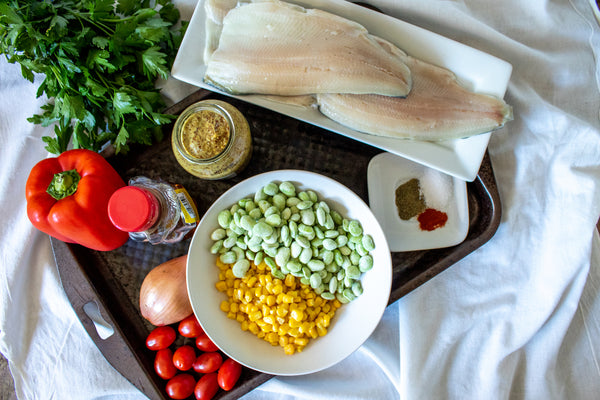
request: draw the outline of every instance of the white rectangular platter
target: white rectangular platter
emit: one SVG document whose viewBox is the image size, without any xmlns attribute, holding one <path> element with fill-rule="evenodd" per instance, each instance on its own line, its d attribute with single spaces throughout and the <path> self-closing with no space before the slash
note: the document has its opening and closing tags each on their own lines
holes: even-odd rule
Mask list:
<svg viewBox="0 0 600 400">
<path fill-rule="evenodd" d="M 211 91 L 236 98 L 286 115 L 390 152 L 466 181 L 473 181 L 476 177 L 489 142 L 491 132 L 464 139 L 451 140 L 442 142 L 430 142 L 380 137 L 358 132 L 335 122 L 324 116 L 316 109 L 281 103 L 256 95 L 234 96 L 219 90 L 203 81 L 206 66 L 203 60 L 203 55 L 205 44 L 205 22 L 204 1 L 200 0 L 197 5 L 172 67 L 172 76 L 180 80 Z M 412 56 L 451 70 L 463 85 L 472 91 L 504 97 L 512 71 L 512 65 L 503 60 L 432 32 L 353 3 L 342 0 L 292 0 L 288 2 L 308 8 L 316 8 L 333 13 L 362 24 L 370 33 L 388 40 Z"/>
</svg>

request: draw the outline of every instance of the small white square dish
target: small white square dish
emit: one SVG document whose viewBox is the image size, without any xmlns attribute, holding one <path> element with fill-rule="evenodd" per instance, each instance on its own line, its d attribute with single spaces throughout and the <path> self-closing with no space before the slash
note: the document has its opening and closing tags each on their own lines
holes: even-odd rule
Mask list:
<svg viewBox="0 0 600 400">
<path fill-rule="evenodd" d="M 374 157 L 369 163 L 367 175 L 369 202 L 371 210 L 381 225 L 389 245 L 390 251 L 395 252 L 412 251 L 448 247 L 461 243 L 467 236 L 469 225 L 469 215 L 466 182 L 433 169 L 392 154 L 384 152 Z M 417 215 L 405 221 L 400 217 L 396 203 L 396 189 L 412 179 L 419 180 L 421 192 L 427 208 L 432 208 L 447 214 L 447 220 L 443 226 L 430 231 L 422 229 Z"/>
<path fill-rule="evenodd" d="M 467 181 L 475 180 L 491 135 L 487 133 L 463 139 L 433 142 L 397 139 L 371 135 L 353 130 L 331 120 L 312 107 L 302 107 L 274 101 L 265 96 L 252 95 L 234 96 L 219 90 L 203 81 L 206 68 L 203 58 L 206 38 L 204 1 L 199 0 L 179 49 L 171 71 L 173 77 L 202 88 L 249 102 L 385 150 Z M 511 64 L 496 57 L 434 33 L 348 1 L 338 0 L 289 0 L 288 2 L 308 8 L 318 8 L 354 21 L 362 25 L 372 34 L 386 39 L 414 57 L 450 70 L 467 89 L 503 98 L 512 72 Z"/>
</svg>

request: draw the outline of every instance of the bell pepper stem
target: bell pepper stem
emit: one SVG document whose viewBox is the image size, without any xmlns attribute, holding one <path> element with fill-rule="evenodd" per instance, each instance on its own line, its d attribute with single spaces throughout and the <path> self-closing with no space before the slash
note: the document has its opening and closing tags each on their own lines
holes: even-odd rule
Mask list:
<svg viewBox="0 0 600 400">
<path fill-rule="evenodd" d="M 73 194 L 76 192 L 81 177 L 77 170 L 73 169 L 55 174 L 47 189 L 47 193 L 55 199 L 60 200 Z"/>
</svg>

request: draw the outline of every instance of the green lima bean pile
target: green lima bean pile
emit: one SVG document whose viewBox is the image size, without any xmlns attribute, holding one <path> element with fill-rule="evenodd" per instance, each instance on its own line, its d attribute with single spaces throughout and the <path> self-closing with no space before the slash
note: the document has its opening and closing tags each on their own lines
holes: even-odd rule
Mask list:
<svg viewBox="0 0 600 400">
<path fill-rule="evenodd" d="M 255 192 L 254 199 L 244 198 L 218 214 L 218 228 L 212 232 L 211 238 L 214 242 L 210 252 L 218 255 L 224 264 L 233 264 L 232 271 L 238 279 L 245 275 L 252 261 L 257 265 L 264 261 L 275 278 L 284 279 L 287 274 L 300 278 L 301 282 L 310 286 L 325 299 L 332 300 L 336 298 L 343 303 L 348 303 L 362 294 L 361 275 L 373 267 L 373 258 L 370 252 L 376 247 L 370 234 L 364 234 L 360 221 L 344 218 L 311 190 L 297 192 L 294 183 L 285 181 L 278 184 L 272 181 Z"/>
</svg>

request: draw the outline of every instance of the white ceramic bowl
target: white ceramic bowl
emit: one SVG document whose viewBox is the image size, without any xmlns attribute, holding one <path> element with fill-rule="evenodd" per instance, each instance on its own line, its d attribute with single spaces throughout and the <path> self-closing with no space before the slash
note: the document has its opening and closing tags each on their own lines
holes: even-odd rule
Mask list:
<svg viewBox="0 0 600 400">
<path fill-rule="evenodd" d="M 312 172 L 293 170 L 280 170 L 254 176 L 232 187 L 214 202 L 202 218 L 190 244 L 187 265 L 187 283 L 189 296 L 193 310 L 204 330 L 217 346 L 230 357 L 248 367 L 265 373 L 277 375 L 299 375 L 319 371 L 335 364 L 344 359 L 360 347 L 376 328 L 388 303 L 391 287 L 392 271 L 391 256 L 385 236 L 378 222 L 365 202 L 349 189 L 332 179 Z M 244 197 L 253 197 L 257 190 L 271 181 L 292 181 L 299 190 L 313 190 L 334 209 L 347 218 L 357 219 L 362 223 L 364 232 L 372 235 L 377 248 L 372 251 L 374 267 L 362 275 L 363 294 L 356 299 L 337 310 L 327 334 L 311 341 L 302 352 L 287 356 L 280 346 L 273 346 L 249 332 L 242 331 L 238 322 L 230 319 L 220 309 L 220 304 L 227 296 L 214 288 L 218 278 L 218 269 L 215 264 L 216 256 L 209 252 L 212 243 L 210 233 L 218 227 L 217 216 L 221 210 L 226 209 Z"/>
</svg>

